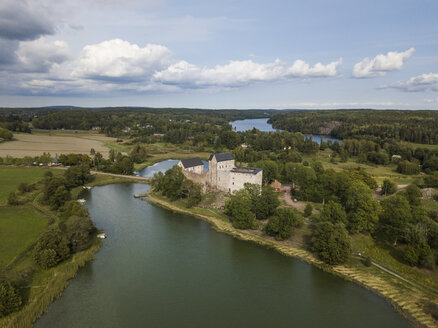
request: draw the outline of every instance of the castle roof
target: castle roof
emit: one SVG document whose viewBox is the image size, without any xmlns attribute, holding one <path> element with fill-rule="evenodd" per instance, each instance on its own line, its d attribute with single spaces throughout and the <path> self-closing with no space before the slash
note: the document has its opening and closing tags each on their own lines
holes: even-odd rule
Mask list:
<svg viewBox="0 0 438 328">
<path fill-rule="evenodd" d="M 236 167 L 231 170 L 232 173 L 252 174 L 255 175 L 261 171 L 263 170 L 261 168 L 243 167 Z"/>
<path fill-rule="evenodd" d="M 197 166 L 204 165 L 202 161 L 199 157 L 193 157 L 195 158 L 183 159 L 182 158 L 181 162 L 184 167 L 184 168 L 188 168 Z"/>
<path fill-rule="evenodd" d="M 215 157 L 217 162 L 227 161 L 231 160 L 235 160 L 229 152 L 223 152 L 225 153 L 221 153 L 213 154 L 210 156 L 209 161 L 213 159 L 213 157 Z"/>
</svg>

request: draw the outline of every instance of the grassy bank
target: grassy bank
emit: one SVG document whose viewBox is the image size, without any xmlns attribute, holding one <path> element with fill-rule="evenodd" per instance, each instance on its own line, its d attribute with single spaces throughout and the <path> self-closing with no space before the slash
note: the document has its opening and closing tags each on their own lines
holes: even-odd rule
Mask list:
<svg viewBox="0 0 438 328">
<path fill-rule="evenodd" d="M 353 257 L 346 265 L 330 266 L 322 262 L 306 249 L 304 245 L 296 241 L 278 241 L 257 231 L 235 229 L 229 221 L 227 217 L 213 210 L 196 208 L 192 209 L 187 209 L 182 202 L 171 202 L 159 195 L 154 194 L 150 194 L 148 200 L 157 205 L 178 213 L 188 214 L 209 222 L 215 230 L 226 233 L 242 240 L 249 241 L 271 248 L 287 256 L 295 257 L 305 261 L 325 271 L 332 273 L 350 281 L 357 283 L 383 297 L 394 306 L 395 309 L 412 322 L 415 326 L 422 327 L 437 327 L 438 323 L 430 314 L 425 311 L 425 306 L 430 302 L 436 302 L 438 296 L 433 292 L 429 291 L 412 284 L 403 281 L 381 270 L 374 266 L 368 267 L 363 264 L 361 259 Z"/>
<path fill-rule="evenodd" d="M 12 206 L 4 205 L 0 206 L 0 263 L 5 270 L 5 275 L 13 281 L 20 281 L 20 291 L 25 301 L 24 305 L 20 310 L 0 319 L 0 327 L 11 328 L 31 327 L 38 317 L 46 311 L 51 303 L 62 294 L 70 279 L 76 275 L 78 269 L 94 258 L 94 254 L 99 250 L 102 240 L 95 238 L 92 242 L 91 246 L 85 250 L 74 254 L 68 259 L 51 269 L 43 270 L 36 267 L 32 258 L 32 250 L 39 237 L 40 233 L 52 224 L 58 224 L 60 220 L 59 213 L 50 209 L 48 205 L 41 203 L 41 191 L 39 186 L 37 189 L 24 195 L 19 195 L 22 206 Z M 20 182 L 38 182 L 49 169 L 33 168 L 0 168 L 0 184 L 12 190 L 16 189 Z M 88 186 L 97 186 L 114 183 L 129 182 L 142 182 L 128 177 L 117 177 L 98 174 Z M 72 190 L 72 198 L 77 197 L 84 187 L 77 187 Z M 60 174 L 64 171 L 51 169 L 54 174 Z M 23 280 L 24 276 L 28 277 Z"/>
</svg>

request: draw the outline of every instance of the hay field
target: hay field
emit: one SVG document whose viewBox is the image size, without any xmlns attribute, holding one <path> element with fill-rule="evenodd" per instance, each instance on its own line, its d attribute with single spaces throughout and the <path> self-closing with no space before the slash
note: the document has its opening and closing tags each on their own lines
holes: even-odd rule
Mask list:
<svg viewBox="0 0 438 328">
<path fill-rule="evenodd" d="M 109 148 L 104 145 L 105 142 L 115 142 L 116 138 L 111 138 L 100 134 L 89 132 L 82 132 L 74 133 L 73 131 L 67 132 L 43 132 L 39 131 L 31 134 L 14 133 L 14 139 L 11 141 L 0 143 L 0 157 L 4 157 L 8 155 L 13 157 L 38 156 L 45 152 L 49 153 L 53 156 L 62 154 L 77 153 L 89 154 L 91 148 L 94 148 L 96 152 L 100 152 L 106 158 L 108 158 L 109 152 Z"/>
</svg>

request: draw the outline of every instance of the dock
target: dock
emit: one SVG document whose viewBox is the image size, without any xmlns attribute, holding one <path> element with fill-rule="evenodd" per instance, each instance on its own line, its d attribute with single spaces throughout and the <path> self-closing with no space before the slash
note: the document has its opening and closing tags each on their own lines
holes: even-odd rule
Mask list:
<svg viewBox="0 0 438 328">
<path fill-rule="evenodd" d="M 147 197 L 148 193 L 149 192 L 142 192 L 144 193 L 140 193 L 134 194 L 134 198 L 140 198 Z"/>
</svg>

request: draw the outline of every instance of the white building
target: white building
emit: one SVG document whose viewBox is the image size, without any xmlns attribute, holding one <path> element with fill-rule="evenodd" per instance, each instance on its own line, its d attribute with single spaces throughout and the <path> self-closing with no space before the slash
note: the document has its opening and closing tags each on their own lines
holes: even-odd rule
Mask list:
<svg viewBox="0 0 438 328">
<path fill-rule="evenodd" d="M 261 168 L 239 167 L 235 167 L 235 161 L 231 154 L 227 152 L 225 153 L 212 154 L 209 159 L 209 168 L 208 172 L 204 172 L 204 166 L 202 162 L 199 158 L 193 158 L 185 160 L 181 160 L 178 164 L 183 170 L 187 178 L 203 185 L 205 190 L 219 190 L 230 193 L 244 188 L 244 184 L 247 183 L 262 185 L 262 176 L 263 172 Z"/>
</svg>

